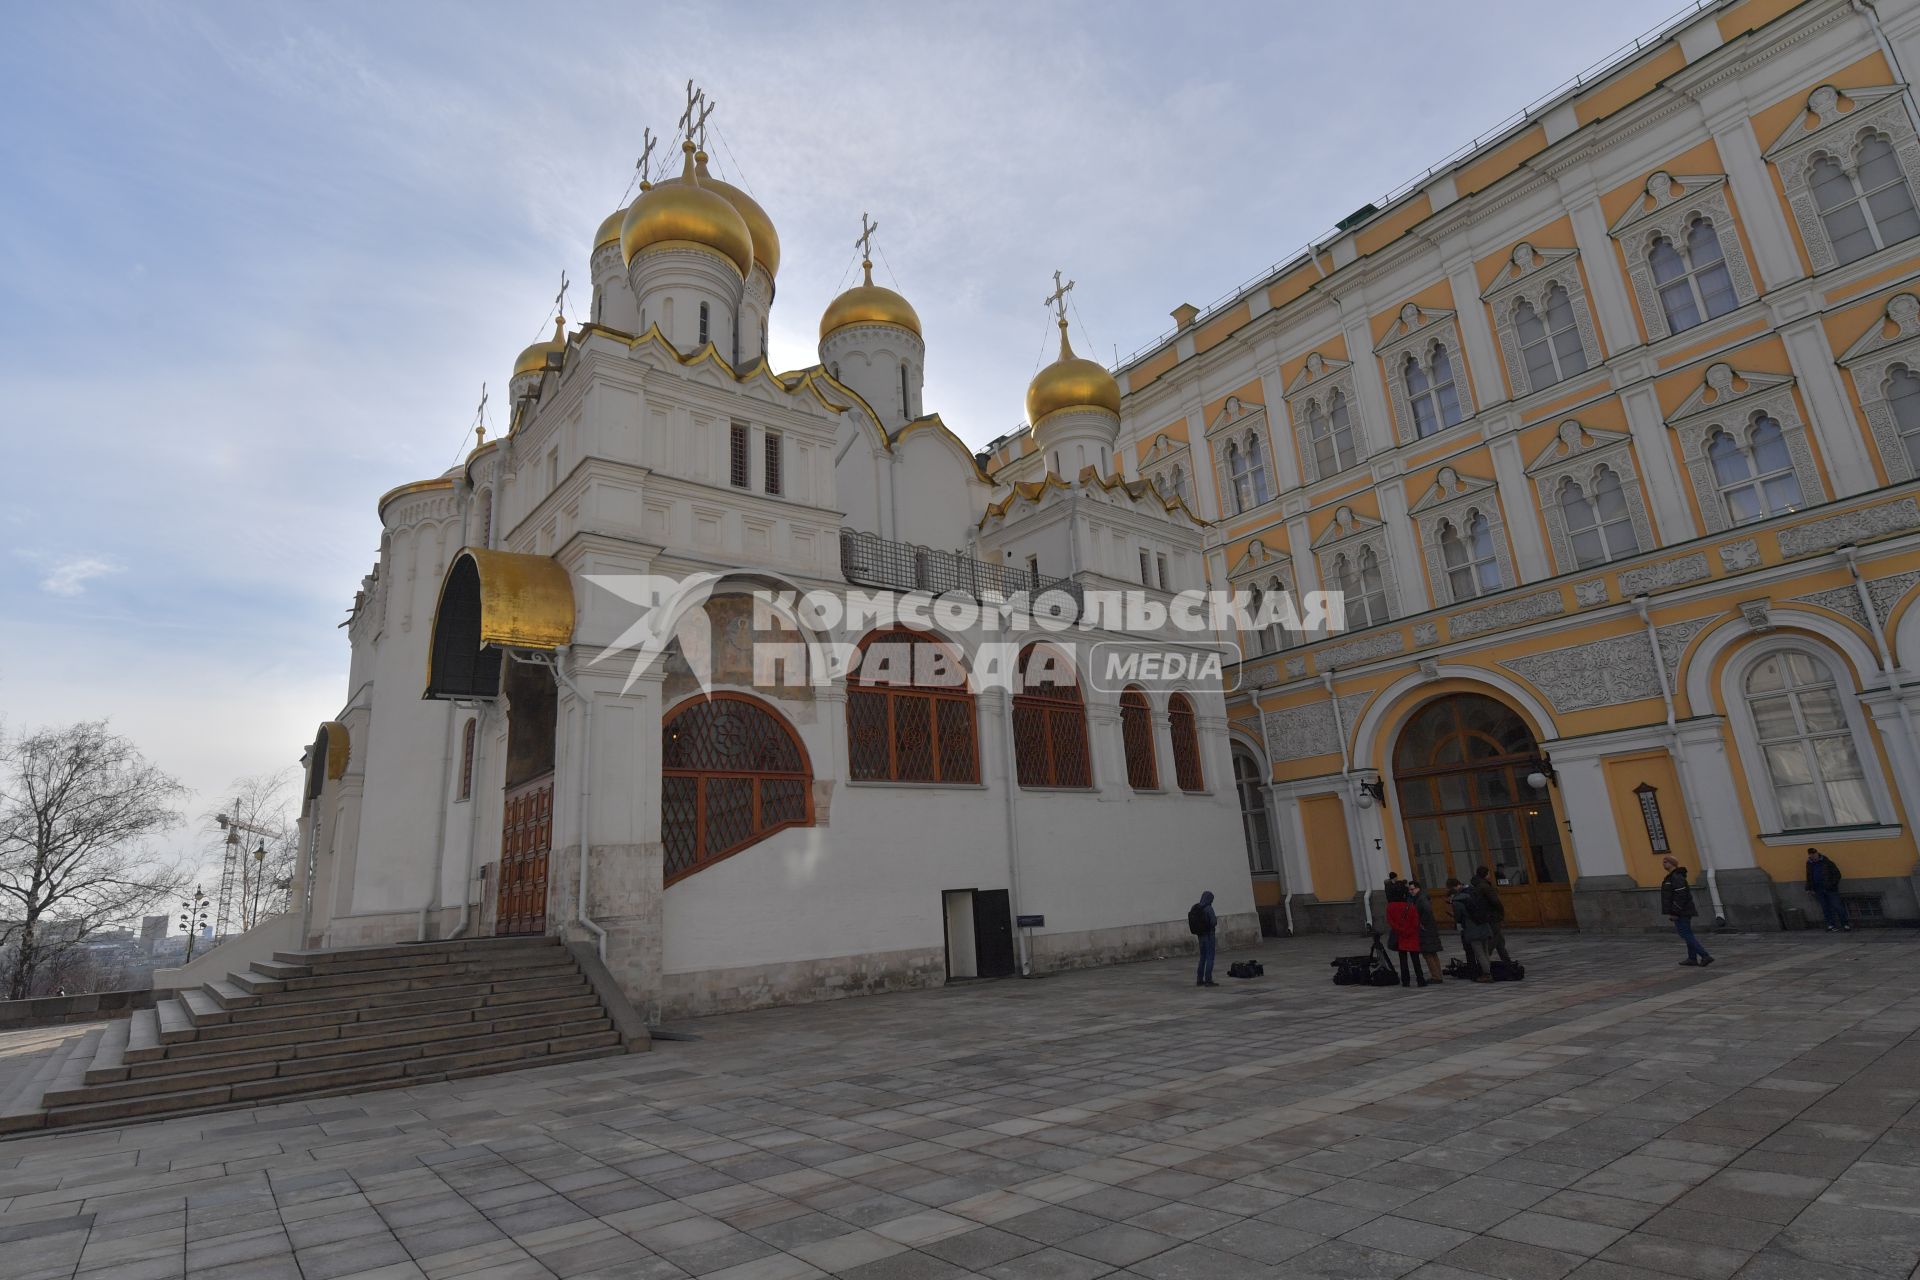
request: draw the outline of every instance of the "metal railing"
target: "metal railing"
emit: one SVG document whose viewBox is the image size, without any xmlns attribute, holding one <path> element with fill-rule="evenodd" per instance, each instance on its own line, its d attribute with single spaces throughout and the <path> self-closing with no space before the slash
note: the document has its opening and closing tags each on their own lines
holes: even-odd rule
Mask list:
<svg viewBox="0 0 1920 1280">
<path fill-rule="evenodd" d="M 1033 597 L 1053 591 L 1068 594 L 1078 605 L 1082 598 L 1080 584 L 1072 578 L 1037 579 L 1027 568 L 992 564 L 961 553 L 884 539 L 867 531 L 840 530 L 841 569 L 847 580 L 855 584 L 938 595 L 954 591 L 980 600 L 988 592 L 1004 598 L 1023 592 Z"/>
</svg>

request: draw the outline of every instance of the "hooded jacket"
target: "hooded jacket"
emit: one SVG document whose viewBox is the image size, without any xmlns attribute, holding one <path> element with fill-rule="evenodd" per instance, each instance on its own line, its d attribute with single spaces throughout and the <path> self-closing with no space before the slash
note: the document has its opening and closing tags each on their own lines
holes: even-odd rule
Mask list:
<svg viewBox="0 0 1920 1280">
<path fill-rule="evenodd" d="M 1215 896 L 1212 891 L 1204 891 L 1197 905 L 1202 909 L 1206 922 L 1206 935 L 1213 935 L 1217 929 L 1217 914 L 1213 906 Z"/>
</svg>

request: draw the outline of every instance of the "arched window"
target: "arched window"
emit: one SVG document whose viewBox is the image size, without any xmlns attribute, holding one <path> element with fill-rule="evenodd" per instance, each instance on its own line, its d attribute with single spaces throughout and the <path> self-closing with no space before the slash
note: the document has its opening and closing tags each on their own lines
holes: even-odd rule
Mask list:
<svg viewBox="0 0 1920 1280">
<path fill-rule="evenodd" d="M 1898 434 L 1916 471 L 1920 473 L 1920 380 L 1905 365 L 1895 365 L 1890 371 L 1885 388 L 1886 400 Z"/>
<path fill-rule="evenodd" d="M 481 492 L 479 508 L 479 517 L 475 545 L 484 548 L 490 548 L 493 517 L 493 490 L 489 488 Z"/>
<path fill-rule="evenodd" d="M 1698 215 L 1688 225 L 1684 239 L 1684 252 L 1666 237 L 1658 237 L 1649 248 L 1649 262 L 1670 333 L 1676 333 L 1737 308 L 1738 302 L 1716 230 L 1710 220 Z"/>
<path fill-rule="evenodd" d="M 1438 537 L 1451 597 L 1454 601 L 1466 600 L 1500 588 L 1502 584 L 1488 519 L 1482 512 L 1474 511 L 1469 514 L 1464 532 L 1449 521 L 1443 523 Z"/>
<path fill-rule="evenodd" d="M 1916 212 L 1914 196 L 1888 137 L 1875 131 L 1862 137 L 1854 153 L 1851 171 L 1832 156 L 1822 153 L 1813 160 L 1809 181 L 1820 217 L 1839 264 L 1843 265 L 1864 257 L 1885 246 L 1920 235 L 1920 212 Z"/>
<path fill-rule="evenodd" d="M 1252 464 L 1236 443 L 1229 442 L 1226 451 L 1227 464 L 1236 511 L 1246 511 L 1256 505 Z"/>
<path fill-rule="evenodd" d="M 1259 762 L 1249 749 L 1237 742 L 1233 745 L 1232 758 L 1236 793 L 1239 801 L 1250 871 L 1255 874 L 1273 874 L 1277 869 Z"/>
<path fill-rule="evenodd" d="M 710 308 L 708 303 L 702 302 L 699 306 L 698 341 L 702 347 L 710 341 Z"/>
<path fill-rule="evenodd" d="M 1412 353 L 1408 353 L 1403 370 L 1403 379 L 1413 415 L 1416 436 L 1424 437 L 1456 424 L 1463 419 L 1450 355 L 1444 345 L 1435 341 L 1428 350 L 1425 365 Z"/>
<path fill-rule="evenodd" d="M 471 799 L 473 792 L 475 758 L 477 731 L 477 718 L 467 718 L 462 734 L 461 766 L 458 799 L 462 801 Z"/>
<path fill-rule="evenodd" d="M 1283 620 L 1277 619 L 1265 630 L 1268 638 L 1267 645 L 1268 651 L 1275 651 L 1286 648 L 1290 640 Z M 1270 580 L 1269 595 L 1275 597 L 1283 597 L 1288 593 L 1285 584 L 1277 576 Z"/>
<path fill-rule="evenodd" d="M 1874 823 L 1873 805 L 1838 682 L 1827 664 L 1800 650 L 1781 650 L 1762 657 L 1746 674 L 1743 688 L 1752 724 L 1783 825 L 1789 830 Z"/>
<path fill-rule="evenodd" d="M 1562 478 L 1558 498 L 1578 567 L 1585 568 L 1635 553 L 1639 550 L 1637 536 L 1619 479 L 1611 469 L 1603 466 L 1592 477 L 1593 494 L 1587 494 L 1573 477 Z"/>
<path fill-rule="evenodd" d="M 1333 561 L 1332 582 L 1344 597 L 1346 627 L 1351 630 L 1378 624 L 1389 620 L 1384 583 L 1377 556 L 1372 547 L 1362 547 L 1355 559 L 1342 552 Z"/>
<path fill-rule="evenodd" d="M 979 778 L 976 707 L 963 664 L 949 647 L 931 635 L 901 627 L 871 632 L 860 644 L 860 663 L 847 679 L 847 714 L 851 778 L 860 781 L 978 784 Z"/>
<path fill-rule="evenodd" d="M 1515 329 L 1522 359 L 1528 373 L 1529 388 L 1536 390 L 1585 371 L 1587 363 L 1568 292 L 1556 282 L 1549 287 L 1545 300 L 1546 314 L 1543 320 L 1530 301 L 1523 299 L 1517 303 L 1514 315 Z"/>
<path fill-rule="evenodd" d="M 1264 599 L 1264 594 L 1260 586 L 1256 584 L 1249 590 L 1249 600 L 1250 616 L 1248 628 L 1248 648 L 1256 656 L 1268 652 L 1268 633 L 1255 622 L 1260 612 Z"/>
<path fill-rule="evenodd" d="M 1187 498 L 1187 477 L 1181 464 L 1175 463 L 1169 473 L 1169 479 L 1171 495 L 1185 502 Z"/>
<path fill-rule="evenodd" d="M 1752 415 L 1744 443 L 1724 429 L 1715 429 L 1705 446 L 1717 488 L 1733 524 L 1743 524 L 1796 510 L 1803 502 L 1799 483 L 1779 423 L 1763 412 Z"/>
<path fill-rule="evenodd" d="M 1182 792 L 1197 793 L 1205 790 L 1196 713 L 1191 699 L 1183 693 L 1175 692 L 1169 698 L 1168 711 L 1172 749 L 1177 785 Z"/>
<path fill-rule="evenodd" d="M 1137 686 L 1130 686 L 1122 692 L 1120 699 L 1120 715 L 1122 736 L 1129 786 L 1135 791 L 1154 790 L 1158 788 L 1157 764 L 1154 746 L 1154 736 L 1150 706 L 1144 691 Z"/>
<path fill-rule="evenodd" d="M 1317 400 L 1308 402 L 1306 413 L 1309 442 L 1317 477 L 1326 477 L 1357 464 L 1358 456 L 1353 434 L 1350 413 L 1343 391 L 1336 389 L 1330 394 L 1327 406 L 1323 409 Z"/>
<path fill-rule="evenodd" d="M 1023 650 L 1020 657 L 1020 685 L 1012 700 L 1017 778 L 1022 787 L 1090 788 L 1093 784 L 1085 708 L 1075 674 L 1061 651 L 1036 643 Z"/>
<path fill-rule="evenodd" d="M 688 700 L 669 714 L 663 726 L 661 831 L 664 850 L 664 883 L 669 884 L 746 848 L 778 830 L 812 824 L 811 773 L 805 753 L 785 721 L 759 700 L 736 694 L 720 693 Z"/>
</svg>

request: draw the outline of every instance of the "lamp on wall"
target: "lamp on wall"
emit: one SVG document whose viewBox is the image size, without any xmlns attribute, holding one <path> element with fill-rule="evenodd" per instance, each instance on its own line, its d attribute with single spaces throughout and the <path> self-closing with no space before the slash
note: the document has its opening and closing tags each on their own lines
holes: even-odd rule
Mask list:
<svg viewBox="0 0 1920 1280">
<path fill-rule="evenodd" d="M 1558 776 L 1547 753 L 1541 753 L 1530 762 L 1532 769 L 1526 776 L 1527 785 L 1536 791 L 1545 791 Z"/>
<path fill-rule="evenodd" d="M 1385 793 L 1383 780 L 1376 776 L 1372 778 L 1363 778 L 1358 782 L 1360 793 L 1357 802 L 1360 808 L 1369 808 L 1378 803 L 1384 803 Z"/>
</svg>

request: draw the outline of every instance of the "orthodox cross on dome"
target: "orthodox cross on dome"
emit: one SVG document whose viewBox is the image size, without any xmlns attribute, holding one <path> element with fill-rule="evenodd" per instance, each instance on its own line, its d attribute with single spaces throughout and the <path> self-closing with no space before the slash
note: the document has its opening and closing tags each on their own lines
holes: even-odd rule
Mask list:
<svg viewBox="0 0 1920 1280">
<path fill-rule="evenodd" d="M 861 216 L 862 222 L 862 235 L 856 238 L 855 245 L 861 249 L 863 259 L 871 259 L 871 242 L 872 234 L 878 230 L 878 223 L 870 222 L 867 214 L 864 210 Z"/>
<path fill-rule="evenodd" d="M 1053 273 L 1056 289 L 1043 300 L 1043 304 L 1056 312 L 1056 320 L 1063 330 L 1067 327 L 1066 312 L 1066 296 L 1076 285 L 1071 279 L 1062 283 L 1062 272 L 1056 269 Z"/>
<path fill-rule="evenodd" d="M 706 121 L 714 106 L 708 103 L 704 89 L 696 89 L 692 78 L 687 81 L 686 94 L 687 105 L 679 121 L 684 137 L 690 141 L 695 141 L 697 146 L 704 148 Z"/>
<path fill-rule="evenodd" d="M 476 448 L 485 443 L 486 431 L 485 415 L 488 402 L 488 392 L 487 385 L 483 380 L 479 402 L 476 411 L 476 423 L 475 427 L 476 441 Z"/>
<path fill-rule="evenodd" d="M 564 269 L 561 276 L 559 290 L 556 296 L 555 304 L 558 316 L 564 321 L 564 307 L 566 295 L 569 285 L 567 274 Z"/>
<path fill-rule="evenodd" d="M 639 184 L 642 190 L 650 189 L 650 158 L 659 141 L 652 133 L 650 127 L 644 129 L 642 154 L 636 162 L 636 168 L 639 178 Z"/>
</svg>

